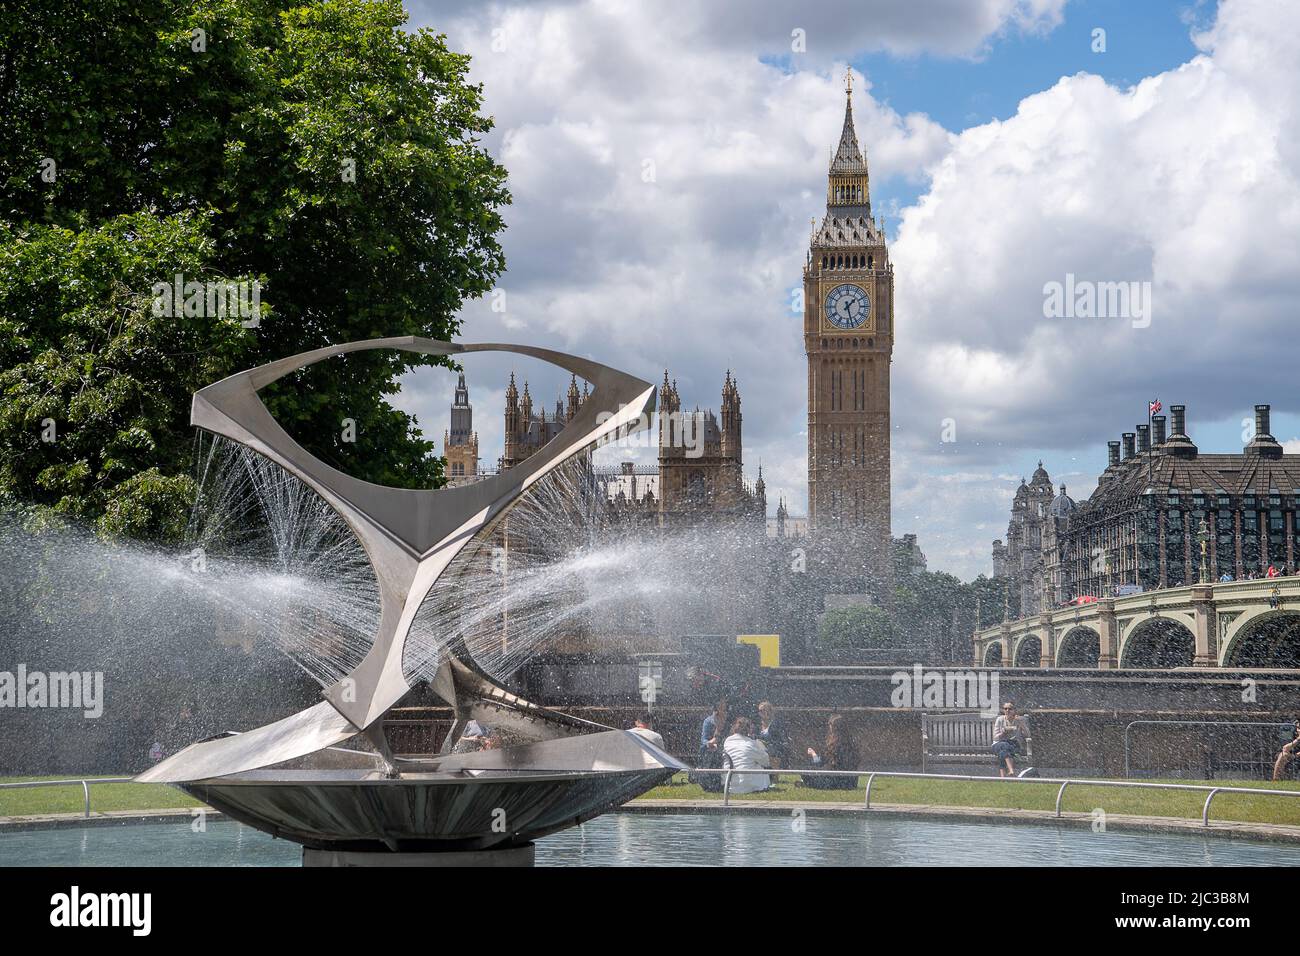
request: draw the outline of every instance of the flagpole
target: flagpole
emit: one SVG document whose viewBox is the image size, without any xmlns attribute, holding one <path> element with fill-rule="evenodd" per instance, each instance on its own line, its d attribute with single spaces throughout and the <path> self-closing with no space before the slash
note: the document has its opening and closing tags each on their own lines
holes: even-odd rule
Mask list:
<svg viewBox="0 0 1300 956">
<path fill-rule="evenodd" d="M 1152 477 L 1151 472 L 1151 468 L 1153 457 L 1152 430 L 1153 415 L 1155 400 L 1148 401 L 1148 444 L 1147 475 L 1148 487 L 1150 487 Z"/>
</svg>

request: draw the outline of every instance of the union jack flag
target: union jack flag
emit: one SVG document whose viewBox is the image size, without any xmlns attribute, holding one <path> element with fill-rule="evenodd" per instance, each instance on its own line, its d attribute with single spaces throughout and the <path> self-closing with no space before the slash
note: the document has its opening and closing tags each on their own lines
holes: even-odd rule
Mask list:
<svg viewBox="0 0 1300 956">
<path fill-rule="evenodd" d="M 1158 414 L 1162 409 L 1162 403 L 1158 400 L 1150 401 L 1149 408 L 1150 415 Z"/>
</svg>

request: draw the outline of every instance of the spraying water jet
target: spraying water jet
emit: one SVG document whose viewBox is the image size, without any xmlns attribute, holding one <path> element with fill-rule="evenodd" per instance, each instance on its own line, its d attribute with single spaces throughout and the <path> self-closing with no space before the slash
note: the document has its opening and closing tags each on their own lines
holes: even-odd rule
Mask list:
<svg viewBox="0 0 1300 956">
<path fill-rule="evenodd" d="M 360 543 L 379 587 L 379 621 L 375 638 L 359 661 L 323 691 L 324 701 L 250 732 L 223 735 L 193 744 L 137 777 L 138 782 L 171 782 L 240 821 L 304 845 L 304 864 L 361 865 L 529 862 L 534 839 L 584 821 L 666 780 L 684 765 L 640 737 L 544 708 L 505 690 L 479 663 L 452 620 L 435 620 L 411 642 L 414 622 L 426 598 L 470 545 L 479 549 L 528 490 L 593 448 L 643 426 L 654 406 L 654 386 L 606 366 L 551 350 L 504 344 L 460 344 L 407 337 L 347 343 L 297 355 L 228 377 L 195 393 L 191 420 L 197 427 L 248 447 L 299 479 L 341 517 Z M 438 356 L 496 350 L 532 356 L 581 376 L 593 386 L 592 397 L 552 442 L 514 469 L 473 484 L 434 490 L 397 489 L 366 483 L 326 465 L 297 444 L 272 417 L 257 392 L 298 369 L 343 353 L 383 347 Z M 383 730 L 384 717 L 423 681 L 453 710 L 454 722 L 438 753 L 406 758 L 390 752 Z M 508 732 L 509 745 L 457 755 L 451 748 L 471 719 Z"/>
</svg>

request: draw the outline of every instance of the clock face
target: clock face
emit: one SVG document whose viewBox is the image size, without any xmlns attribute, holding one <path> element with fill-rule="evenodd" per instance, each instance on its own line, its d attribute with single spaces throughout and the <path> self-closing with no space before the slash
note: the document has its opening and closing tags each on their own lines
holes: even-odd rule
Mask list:
<svg viewBox="0 0 1300 956">
<path fill-rule="evenodd" d="M 870 312 L 870 301 L 867 293 L 856 285 L 842 284 L 834 288 L 828 293 L 825 303 L 825 312 L 827 320 L 838 328 L 846 330 L 856 329 L 867 322 Z"/>
</svg>

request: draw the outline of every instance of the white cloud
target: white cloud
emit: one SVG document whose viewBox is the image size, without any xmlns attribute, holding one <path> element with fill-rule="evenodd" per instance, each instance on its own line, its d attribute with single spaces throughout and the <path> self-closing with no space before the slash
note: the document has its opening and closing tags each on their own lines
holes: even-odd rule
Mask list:
<svg viewBox="0 0 1300 956">
<path fill-rule="evenodd" d="M 804 57 L 817 63 L 871 50 L 901 55 L 930 54 L 971 57 L 982 54 L 992 39 L 1010 33 L 1041 33 L 1059 25 L 1067 0 L 870 0 L 826 0 L 812 5 L 804 0 L 768 0 L 758 5 L 749 0 L 666 0 L 649 5 L 630 0 L 552 0 L 527 4 L 544 29 L 543 43 L 553 53 L 608 42 L 612 63 L 622 60 L 629 50 L 642 50 L 652 56 L 665 53 L 664 37 L 678 45 L 735 52 L 748 58 L 791 54 L 796 30 L 803 31 Z M 506 37 L 525 35 L 502 25 L 521 4 L 470 0 L 411 0 L 412 23 L 444 30 L 468 17 L 503 28 Z M 555 58 L 557 82 L 568 83 L 567 60 Z M 634 19 L 643 30 L 628 32 L 623 25 Z"/>
<path fill-rule="evenodd" d="M 1290 364 L 1284 357 L 1300 286 L 1300 109 L 1300 22 L 1269 0 L 1227 0 L 1189 63 L 1121 90 L 1082 73 L 1025 98 L 1014 117 L 950 134 L 923 114 L 903 116 L 875 101 L 862 77 L 855 77 L 855 114 L 875 183 L 896 176 L 929 185 L 923 197 L 904 212 L 894 247 L 899 318 L 894 370 L 895 531 L 917 530 L 932 565 L 969 575 L 988 568 L 988 540 L 1002 534 L 1015 480 L 1000 475 L 1038 451 L 1054 475 L 1094 473 L 1104 463 L 1070 460 L 1140 421 L 1148 397 L 1188 403 L 1191 426 L 1263 400 L 1290 411 Z M 803 510 L 806 397 L 799 317 L 789 312 L 789 291 L 799 280 L 810 215 L 820 215 L 827 154 L 842 121 L 841 59 L 869 49 L 975 56 L 1005 30 L 1048 30 L 1060 19 L 1062 0 L 839 4 L 808 11 L 792 2 L 766 5 L 761 16 L 731 3 L 664 6 L 590 0 L 522 6 L 451 5 L 435 24 L 468 53 L 498 127 L 487 144 L 508 167 L 515 203 L 506 213 L 509 309 L 504 317 L 475 302 L 464 310 L 469 338 L 532 341 L 602 357 L 656 382 L 669 365 L 688 405 L 716 406 L 723 372 L 736 369 L 744 400 L 747 470 L 751 479 L 761 455 L 773 505 L 781 493 Z M 1096 281 L 1150 280 L 1154 314 L 1149 329 L 1121 320 L 1043 319 L 1043 284 L 1069 274 Z M 778 69 L 794 25 L 808 29 L 810 56 Z M 940 421 L 957 421 L 959 444 L 939 446 Z M 435 15 L 416 9 L 413 25 L 430 24 Z"/>
<path fill-rule="evenodd" d="M 668 366 L 688 406 L 717 407 L 725 370 L 737 372 L 744 403 L 747 476 L 752 482 L 762 461 L 772 507 L 783 494 L 796 514 L 804 509 L 806 393 L 800 316 L 790 312 L 790 295 L 799 280 L 810 216 L 821 214 L 828 150 L 837 141 L 843 117 L 842 66 L 792 73 L 758 60 L 758 51 L 691 35 L 694 4 L 669 17 L 648 5 L 592 2 L 491 8 L 447 25 L 450 44 L 473 54 L 472 78 L 484 84 L 486 107 L 499 126 L 487 144 L 509 171 L 514 203 L 506 212 L 506 313 L 493 312 L 488 300 L 468 304 L 464 312 L 468 338 L 528 341 L 593 355 L 657 382 Z M 866 79 L 855 76 L 855 117 L 877 182 L 895 176 L 923 182 L 925 169 L 948 150 L 949 133 L 923 115 L 901 115 L 871 99 Z M 429 422 L 446 414 L 414 393 L 405 402 Z M 501 415 L 476 397 L 475 418 Z M 1008 18 L 1023 5 L 1000 3 Z M 483 442 L 485 462 L 500 453 Z M 482 384 L 471 382 L 471 394 L 483 395 Z"/>
<path fill-rule="evenodd" d="M 962 132 L 935 171 L 929 193 L 905 213 L 893 252 L 898 276 L 898 343 L 895 355 L 895 419 L 903 426 L 900 452 L 937 465 L 932 424 L 949 415 L 979 448 L 965 447 L 975 462 L 997 460 L 993 450 L 1041 448 L 1051 468 L 1053 453 L 1101 443 L 1145 419 L 1145 400 L 1156 395 L 1188 404 L 1191 426 L 1263 400 L 1285 408 L 1292 395 L 1292 368 L 1279 347 L 1294 330 L 1294 304 L 1300 296 L 1300 142 L 1294 98 L 1281 92 L 1300 88 L 1300 29 L 1285 9 L 1255 0 L 1232 0 L 1223 6 L 1214 27 L 1198 38 L 1203 53 L 1179 68 L 1120 90 L 1091 75 L 1074 75 L 1023 101 L 1015 117 Z M 1067 275 L 1099 281 L 1145 280 L 1153 283 L 1153 320 L 1147 329 L 1121 319 L 1044 319 L 1043 284 Z"/>
</svg>

